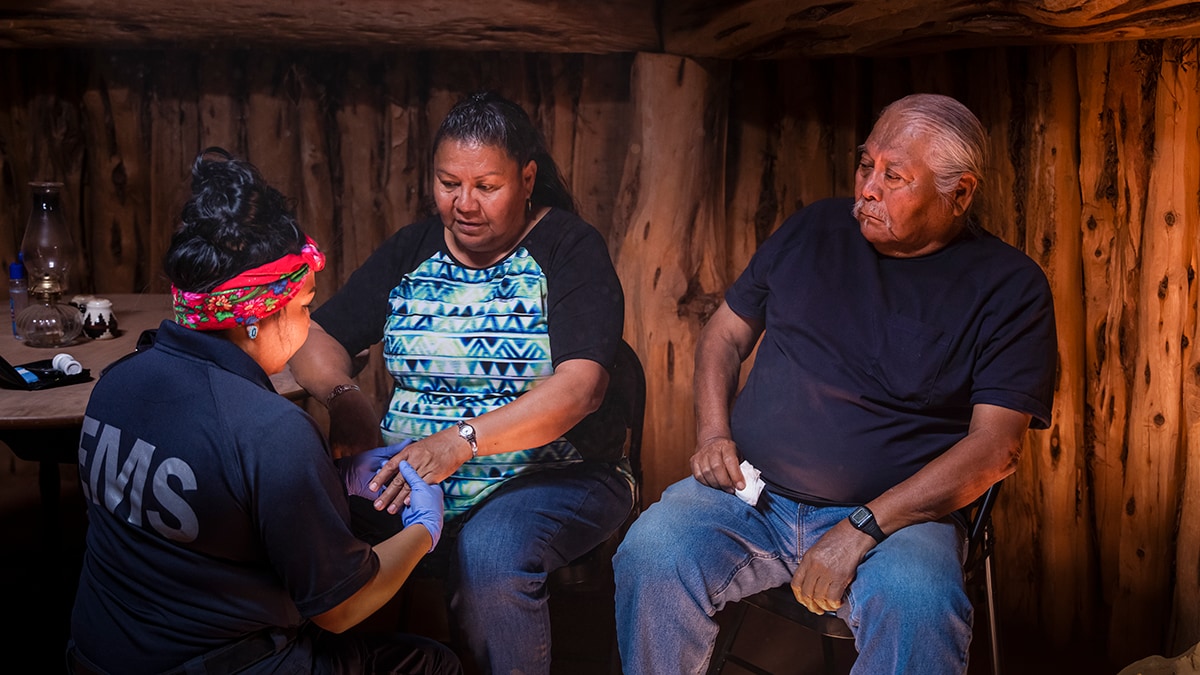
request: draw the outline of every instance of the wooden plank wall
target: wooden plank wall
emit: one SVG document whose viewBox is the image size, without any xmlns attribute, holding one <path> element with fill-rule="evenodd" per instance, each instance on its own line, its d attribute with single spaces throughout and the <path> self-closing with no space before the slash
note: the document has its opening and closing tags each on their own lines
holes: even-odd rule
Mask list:
<svg viewBox="0 0 1200 675">
<path fill-rule="evenodd" d="M 606 237 L 627 293 L 627 338 L 642 357 L 650 380 L 645 461 L 647 501 L 685 474 L 694 438 L 691 399 L 692 352 L 698 331 L 757 246 L 792 210 L 825 196 L 850 194 L 855 153 L 881 106 L 911 91 L 934 91 L 957 96 L 975 110 L 991 133 L 991 162 L 981 213 L 986 225 L 1042 264 L 1054 288 L 1059 332 L 1059 373 L 1052 429 L 1029 433 L 1019 470 L 1004 486 L 996 515 L 1001 629 L 1009 641 L 1039 641 L 1115 668 L 1154 653 L 1175 654 L 1200 639 L 1200 358 L 1192 347 L 1200 335 L 1195 276 L 1200 217 L 1200 70 L 1194 41 L 1149 41 L 1046 48 L 996 48 L 889 59 L 851 58 L 749 62 L 705 61 L 651 54 L 603 56 L 512 54 L 0 51 L 0 264 L 12 260 L 25 224 L 27 180 L 64 180 L 68 212 L 82 248 L 73 289 L 109 293 L 167 290 L 157 267 L 185 193 L 189 162 L 204 146 L 219 144 L 251 160 L 295 202 L 302 222 L 331 255 L 319 297 L 327 297 L 382 239 L 427 210 L 429 139 L 445 111 L 462 94 L 482 86 L 497 88 L 526 106 L 544 132 L 587 217 Z M 376 354 L 362 381 L 382 396 L 388 387 Z"/>
</svg>

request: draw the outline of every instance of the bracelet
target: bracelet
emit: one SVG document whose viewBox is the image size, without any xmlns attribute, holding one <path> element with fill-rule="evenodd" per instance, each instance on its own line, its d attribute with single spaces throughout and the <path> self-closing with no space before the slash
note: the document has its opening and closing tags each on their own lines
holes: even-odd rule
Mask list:
<svg viewBox="0 0 1200 675">
<path fill-rule="evenodd" d="M 327 409 L 336 398 L 350 391 L 362 391 L 358 385 L 350 383 L 345 383 L 337 386 L 328 394 L 325 400 L 325 404 Z"/>
</svg>

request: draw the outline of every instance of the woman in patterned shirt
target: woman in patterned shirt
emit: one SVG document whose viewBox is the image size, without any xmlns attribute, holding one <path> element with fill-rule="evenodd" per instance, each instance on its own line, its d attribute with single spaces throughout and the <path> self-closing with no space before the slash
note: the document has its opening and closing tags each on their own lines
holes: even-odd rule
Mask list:
<svg viewBox="0 0 1200 675">
<path fill-rule="evenodd" d="M 395 467 L 406 459 L 428 483 L 440 482 L 445 494 L 450 608 L 483 672 L 547 673 L 550 666 L 550 630 L 545 583 L 547 575 L 615 533 L 632 508 L 632 478 L 623 454 L 624 425 L 602 404 L 623 328 L 623 295 L 602 236 L 575 213 L 575 204 L 539 134 L 522 108 L 492 92 L 470 94 L 450 111 L 435 137 L 432 188 L 437 214 L 401 229 L 384 243 L 314 315 L 313 331 L 290 365 L 299 383 L 329 407 L 331 444 L 336 455 L 353 456 L 357 475 L 358 514 L 372 517 L 385 532 L 408 492 Z M 371 400 L 352 384 L 353 356 L 379 342 L 395 388 L 381 421 Z"/>
</svg>

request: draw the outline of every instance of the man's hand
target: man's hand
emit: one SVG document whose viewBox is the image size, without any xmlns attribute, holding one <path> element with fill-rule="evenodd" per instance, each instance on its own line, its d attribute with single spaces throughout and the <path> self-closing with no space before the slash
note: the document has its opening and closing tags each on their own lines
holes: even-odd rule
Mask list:
<svg viewBox="0 0 1200 675">
<path fill-rule="evenodd" d="M 731 439 L 718 437 L 705 440 L 698 447 L 690 461 L 693 476 L 698 481 L 710 487 L 732 493 L 745 487 L 745 481 L 740 468 L 740 461 L 736 446 Z"/>
<path fill-rule="evenodd" d="M 876 543 L 871 536 L 856 529 L 844 518 L 832 528 L 805 553 L 790 585 L 797 600 L 814 613 L 832 612 L 841 607 L 846 590 L 855 577 L 858 565 Z"/>
<path fill-rule="evenodd" d="M 472 456 L 469 444 L 458 435 L 455 429 L 451 428 L 412 443 L 385 463 L 369 484 L 375 488 L 383 488 L 383 493 L 374 501 L 375 510 L 385 510 L 395 515 L 409 500 L 410 488 L 399 474 L 399 463 L 406 460 L 421 478 L 430 485 L 439 483 L 448 477 Z"/>
</svg>

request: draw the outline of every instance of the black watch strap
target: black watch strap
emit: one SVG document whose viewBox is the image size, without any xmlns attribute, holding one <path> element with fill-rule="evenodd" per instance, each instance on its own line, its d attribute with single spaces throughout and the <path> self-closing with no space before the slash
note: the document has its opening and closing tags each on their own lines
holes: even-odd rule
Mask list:
<svg viewBox="0 0 1200 675">
<path fill-rule="evenodd" d="M 878 525 L 872 512 L 865 506 L 860 506 L 852 512 L 848 518 L 853 527 L 873 537 L 877 543 L 883 542 L 886 536 Z"/>
</svg>

